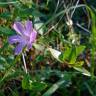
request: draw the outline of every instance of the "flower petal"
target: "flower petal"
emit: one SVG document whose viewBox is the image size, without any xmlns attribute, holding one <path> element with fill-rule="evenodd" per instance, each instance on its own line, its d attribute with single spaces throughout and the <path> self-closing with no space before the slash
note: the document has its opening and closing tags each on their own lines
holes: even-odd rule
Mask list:
<svg viewBox="0 0 96 96">
<path fill-rule="evenodd" d="M 21 36 L 19 35 L 13 35 L 15 36 L 11 36 L 8 38 L 8 42 L 11 44 L 19 42 L 22 42 L 23 41 Z"/>
<path fill-rule="evenodd" d="M 15 55 L 19 55 L 22 51 L 26 44 L 24 43 L 20 43 L 16 46 L 15 51 Z"/>
<path fill-rule="evenodd" d="M 25 26 L 26 30 L 26 34 L 29 36 L 31 34 L 32 28 L 32 22 L 28 20 L 27 22 L 26 20 L 26 25 Z"/>
<path fill-rule="evenodd" d="M 25 30 L 23 25 L 19 22 L 15 22 L 13 26 L 14 30 L 21 35 L 25 33 L 24 32 Z"/>
<path fill-rule="evenodd" d="M 32 48 L 32 43 L 28 43 L 30 44 L 27 44 L 27 48 L 28 50 Z"/>
<path fill-rule="evenodd" d="M 37 34 L 36 30 L 34 28 L 30 36 L 30 43 L 34 42 L 36 38 Z"/>
</svg>

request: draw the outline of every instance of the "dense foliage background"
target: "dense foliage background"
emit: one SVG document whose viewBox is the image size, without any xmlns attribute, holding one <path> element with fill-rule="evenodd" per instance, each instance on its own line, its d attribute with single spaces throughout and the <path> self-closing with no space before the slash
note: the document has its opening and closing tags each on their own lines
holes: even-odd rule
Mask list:
<svg viewBox="0 0 96 96">
<path fill-rule="evenodd" d="M 96 0 L 0 0 L 0 96 L 96 96 L 96 40 Z M 38 32 L 37 35 L 36 42 L 35 42 L 30 50 L 25 52 L 21 51 L 24 55 L 23 59 L 22 54 L 18 55 L 15 55 L 14 52 L 15 45 L 10 45 L 8 42 L 8 38 L 11 36 L 15 35 L 16 33 L 12 26 L 13 26 L 14 22 L 18 21 L 23 23 L 28 20 L 32 21 L 34 29 Z M 26 63 L 27 71 L 28 71 L 26 74 L 24 63 Z"/>
</svg>

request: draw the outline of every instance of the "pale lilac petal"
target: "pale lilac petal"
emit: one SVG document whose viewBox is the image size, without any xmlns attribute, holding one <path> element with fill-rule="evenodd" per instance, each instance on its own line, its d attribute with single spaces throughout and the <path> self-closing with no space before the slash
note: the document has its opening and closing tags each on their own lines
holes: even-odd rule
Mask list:
<svg viewBox="0 0 96 96">
<path fill-rule="evenodd" d="M 28 43 L 30 44 L 27 44 L 27 48 L 28 50 L 32 48 L 32 43 Z"/>
<path fill-rule="evenodd" d="M 30 43 L 34 42 L 36 38 L 37 34 L 36 30 L 34 28 L 30 36 Z"/>
<path fill-rule="evenodd" d="M 15 51 L 15 55 L 19 55 L 22 51 L 26 44 L 24 43 L 20 43 L 16 46 Z"/>
<path fill-rule="evenodd" d="M 23 41 L 21 36 L 19 35 L 13 35 L 15 36 L 11 36 L 8 38 L 8 42 L 11 44 L 19 42 L 22 42 Z"/>
<path fill-rule="evenodd" d="M 14 30 L 19 34 L 21 35 L 25 33 L 24 32 L 25 30 L 23 25 L 19 22 L 15 22 L 13 26 Z"/>
<path fill-rule="evenodd" d="M 27 22 L 26 20 L 26 25 L 25 26 L 26 30 L 26 34 L 30 35 L 32 30 L 32 22 L 28 20 Z"/>
<path fill-rule="evenodd" d="M 34 43 L 36 39 L 37 33 L 35 29 L 33 29 L 32 24 L 32 22 L 28 20 L 25 25 L 26 26 L 22 26 L 24 25 L 19 22 L 15 22 L 13 26 L 13 27 L 15 30 L 19 35 L 17 35 L 9 37 L 8 41 L 9 41 L 10 44 L 17 43 L 17 45 L 15 49 L 15 55 L 19 55 L 22 51 L 25 46 L 28 48 L 26 49 L 31 49 L 32 48 L 32 44 Z"/>
</svg>

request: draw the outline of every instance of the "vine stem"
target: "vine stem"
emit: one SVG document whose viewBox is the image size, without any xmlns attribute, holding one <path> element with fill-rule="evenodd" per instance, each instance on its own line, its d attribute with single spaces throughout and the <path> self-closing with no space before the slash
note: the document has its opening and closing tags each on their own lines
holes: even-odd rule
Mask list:
<svg viewBox="0 0 96 96">
<path fill-rule="evenodd" d="M 28 73 L 26 63 L 24 53 L 22 53 L 23 63 L 24 63 L 24 67 L 26 74 Z"/>
</svg>

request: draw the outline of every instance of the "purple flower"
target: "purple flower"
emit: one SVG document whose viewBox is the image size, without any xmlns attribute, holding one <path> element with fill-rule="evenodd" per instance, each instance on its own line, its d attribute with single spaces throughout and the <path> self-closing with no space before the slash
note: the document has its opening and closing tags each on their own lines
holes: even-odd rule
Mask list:
<svg viewBox="0 0 96 96">
<path fill-rule="evenodd" d="M 16 48 L 15 49 L 15 55 L 17 55 L 21 53 L 24 47 L 27 47 L 28 50 L 32 48 L 32 44 L 34 43 L 36 39 L 37 33 L 35 29 L 33 29 L 32 24 L 32 22 L 28 20 L 28 22 L 27 20 L 25 25 L 24 25 L 20 22 L 15 22 L 13 26 L 14 29 L 17 33 L 17 35 L 12 36 L 8 38 L 8 40 L 10 44 L 15 44 L 13 43 L 17 44 Z"/>
</svg>

